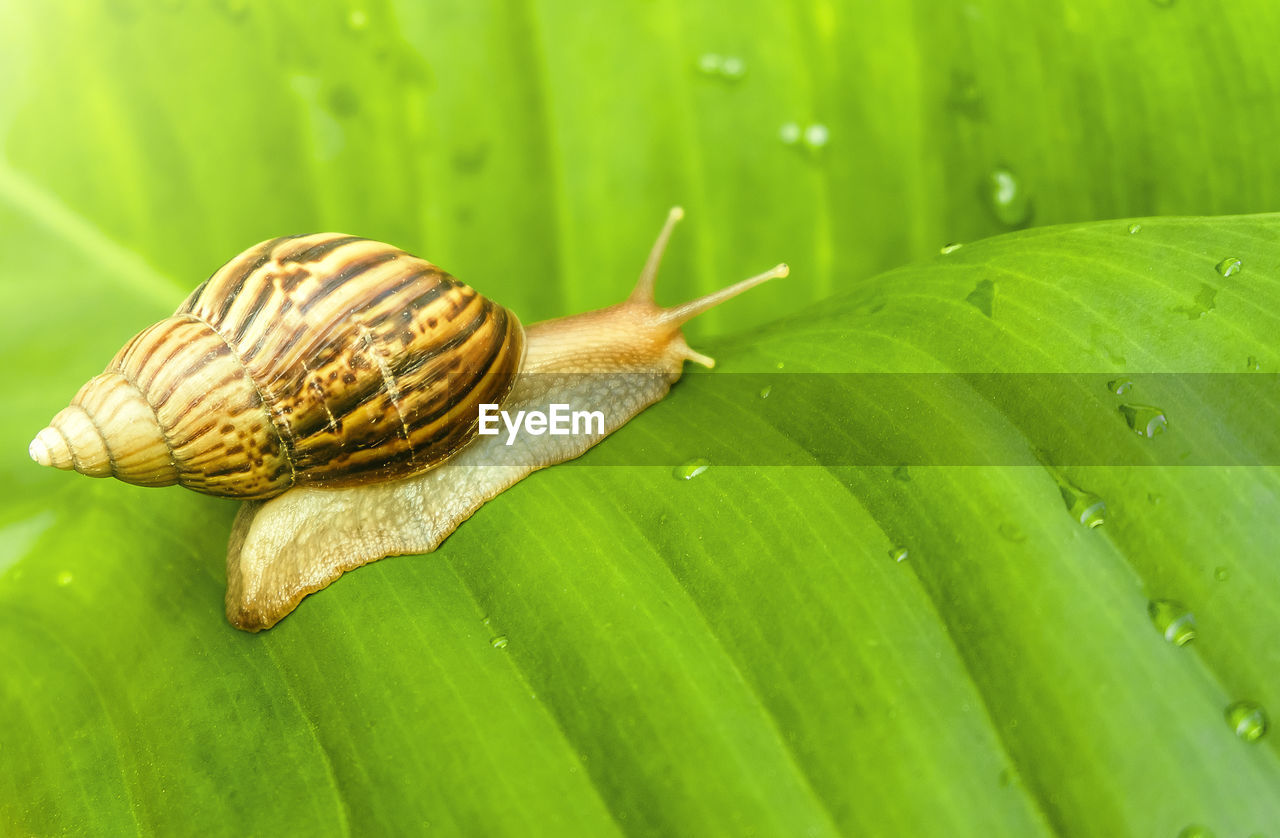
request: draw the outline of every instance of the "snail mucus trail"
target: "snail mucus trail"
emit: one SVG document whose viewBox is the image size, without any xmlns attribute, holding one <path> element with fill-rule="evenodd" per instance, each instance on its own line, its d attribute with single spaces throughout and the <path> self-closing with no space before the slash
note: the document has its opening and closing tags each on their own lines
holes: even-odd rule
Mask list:
<svg viewBox="0 0 1280 838">
<path fill-rule="evenodd" d="M 670 234 L 684 212 L 672 209 L 628 299 L 604 309 L 522 326 L 518 318 L 435 266 L 390 245 L 331 232 L 262 241 L 231 260 L 191 294 L 174 315 L 138 333 L 31 442 L 29 454 L 39 464 L 146 486 L 182 485 L 201 493 L 243 499 L 229 539 L 225 612 L 232 625 L 251 632 L 269 628 L 344 572 L 386 556 L 429 552 L 488 500 L 539 468 L 574 458 L 666 394 L 688 360 L 712 367 L 714 361 L 687 346 L 680 327 L 692 317 L 768 279 L 787 275 L 785 264 L 689 303 L 664 309 L 654 302 L 655 277 Z M 477 434 L 479 405 L 489 403 L 508 411 L 549 411 L 553 403 L 604 413 L 603 426 L 578 435 L 521 435 L 517 440 Z"/>
</svg>

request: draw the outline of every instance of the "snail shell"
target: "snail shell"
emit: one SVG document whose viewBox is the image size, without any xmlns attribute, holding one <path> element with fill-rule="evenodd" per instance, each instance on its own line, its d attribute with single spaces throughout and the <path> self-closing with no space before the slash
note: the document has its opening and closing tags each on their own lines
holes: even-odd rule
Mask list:
<svg viewBox="0 0 1280 838">
<path fill-rule="evenodd" d="M 324 233 L 267 240 L 239 254 L 198 287 L 173 315 L 142 331 L 124 346 L 102 373 L 91 380 L 31 443 L 30 454 L 38 463 L 147 486 L 182 485 L 205 494 L 252 499 L 273 497 L 294 486 L 336 487 L 409 476 L 431 468 L 467 444 L 476 433 L 479 404 L 502 402 L 512 386 L 525 351 L 525 333 L 517 317 L 432 264 L 392 246 L 354 236 Z"/>
<path fill-rule="evenodd" d="M 226 614 L 232 625 L 251 632 L 271 627 L 310 595 L 353 568 L 389 555 L 431 551 L 479 507 L 535 470 L 577 457 L 666 394 L 688 360 L 711 367 L 714 360 L 688 347 L 680 327 L 701 313 L 769 279 L 788 275 L 785 264 L 675 307 L 659 307 L 654 298 L 655 277 L 668 240 L 683 211 L 672 208 L 633 290 L 620 304 L 522 327 L 518 319 L 435 266 L 386 244 L 334 233 L 274 239 L 248 249 L 195 290 L 175 314 L 138 334 L 31 443 L 30 454 L 38 463 L 153 486 L 177 483 L 210 494 L 244 498 L 228 544 Z M 477 433 L 481 403 L 544 412 L 554 405 L 599 409 L 604 424 L 577 436 L 530 434 L 515 442 Z"/>
</svg>

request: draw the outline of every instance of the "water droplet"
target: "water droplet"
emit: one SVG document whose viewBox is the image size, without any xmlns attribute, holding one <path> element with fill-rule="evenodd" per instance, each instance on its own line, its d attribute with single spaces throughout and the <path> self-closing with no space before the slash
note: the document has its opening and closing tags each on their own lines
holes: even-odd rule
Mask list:
<svg viewBox="0 0 1280 838">
<path fill-rule="evenodd" d="M 1228 581 L 1230 578 L 1230 569 L 1225 566 L 1217 566 L 1214 571 L 1214 576 L 1217 581 L 1222 582 Z"/>
<path fill-rule="evenodd" d="M 745 62 L 741 58 L 734 56 L 726 56 L 723 61 L 721 69 L 721 74 L 727 79 L 734 81 L 741 79 L 746 74 L 746 67 Z"/>
<path fill-rule="evenodd" d="M 1227 707 L 1224 714 L 1227 721 L 1237 736 L 1246 742 L 1255 742 L 1261 739 L 1266 733 L 1269 727 L 1269 720 L 1265 709 L 1257 702 L 1246 700 L 1242 700 L 1233 703 Z"/>
<path fill-rule="evenodd" d="M 715 53 L 704 53 L 697 59 L 697 67 L 700 72 L 707 75 L 718 75 L 722 72 L 724 60 L 723 57 Z"/>
<path fill-rule="evenodd" d="M 772 389 L 772 385 L 767 385 L 761 389 L 758 394 L 760 399 L 767 399 L 771 393 Z"/>
<path fill-rule="evenodd" d="M 1126 379 L 1114 379 L 1107 382 L 1107 389 L 1115 395 L 1123 395 L 1129 392 L 1133 386 L 1132 382 Z"/>
<path fill-rule="evenodd" d="M 1199 319 L 1216 307 L 1216 299 L 1217 289 L 1203 282 L 1194 299 L 1193 303 L 1186 306 L 1176 307 L 1174 311 L 1185 313 L 1190 320 Z"/>
<path fill-rule="evenodd" d="M 779 370 L 783 369 L 785 365 L 783 361 L 780 360 L 775 363 L 775 368 Z"/>
<path fill-rule="evenodd" d="M 1153 505 L 1159 505 L 1163 500 L 1162 496 L 1158 493 L 1148 493 L 1147 497 L 1149 502 Z"/>
<path fill-rule="evenodd" d="M 989 204 L 998 221 L 1009 227 L 1015 227 L 1025 224 L 1031 216 L 1032 206 L 1029 196 L 1014 174 L 1006 168 L 997 168 L 989 175 L 985 188 Z"/>
<path fill-rule="evenodd" d="M 496 649 L 503 649 L 507 647 L 508 643 L 508 638 L 504 635 L 499 635 L 491 638 L 491 646 Z"/>
<path fill-rule="evenodd" d="M 488 162 L 490 155 L 490 144 L 482 141 L 455 148 L 451 156 L 451 160 L 454 170 L 466 174 L 475 174 L 481 172 Z"/>
<path fill-rule="evenodd" d="M 1091 529 L 1098 527 L 1105 522 L 1106 504 L 1100 497 L 1072 485 L 1063 478 L 1059 478 L 1060 493 L 1067 508 L 1072 517 L 1080 523 Z"/>
<path fill-rule="evenodd" d="M 968 72 L 953 70 L 947 100 L 948 104 L 957 112 L 971 119 L 981 119 L 986 115 L 980 89 L 974 76 Z"/>
<path fill-rule="evenodd" d="M 1193 614 L 1185 605 L 1173 600 L 1158 599 L 1148 603 L 1148 613 L 1153 624 L 1161 634 L 1165 640 L 1179 647 L 1186 645 L 1196 637 L 1196 622 Z"/>
<path fill-rule="evenodd" d="M 329 89 L 326 99 L 329 110 L 339 117 L 348 118 L 355 116 L 360 111 L 360 99 L 355 90 L 347 85 L 339 84 Z"/>
<path fill-rule="evenodd" d="M 1228 257 L 1216 264 L 1215 268 L 1218 273 L 1225 277 L 1229 277 L 1239 272 L 1242 266 L 1242 260 L 1237 257 Z"/>
<path fill-rule="evenodd" d="M 993 308 L 996 289 L 995 283 L 991 280 L 980 280 L 972 291 L 966 296 L 965 301 L 975 307 L 989 318 L 993 317 Z"/>
<path fill-rule="evenodd" d="M 719 54 L 708 52 L 698 57 L 696 64 L 697 71 L 705 76 L 718 78 L 735 83 L 744 77 L 747 71 L 745 61 L 737 56 L 723 56 Z"/>
<path fill-rule="evenodd" d="M 686 480 L 690 480 L 706 471 L 710 467 L 710 462 L 704 458 L 694 458 L 676 467 L 673 471 L 673 476 L 678 479 Z"/>
<path fill-rule="evenodd" d="M 911 478 L 908 466 L 904 464 L 894 468 L 892 474 L 895 479 L 901 482 L 910 482 Z"/>
<path fill-rule="evenodd" d="M 1128 226 L 1128 233 L 1132 235 L 1140 232 L 1142 228 L 1141 224 L 1137 223 L 1133 223 Z"/>
<path fill-rule="evenodd" d="M 1250 371 L 1256 371 L 1260 370 L 1260 365 L 1256 356 L 1249 355 L 1246 360 L 1246 369 Z"/>
<path fill-rule="evenodd" d="M 889 552 L 889 556 L 896 562 L 900 563 L 906 560 L 909 555 L 909 550 L 905 546 L 893 548 Z"/>
<path fill-rule="evenodd" d="M 954 242 L 952 243 L 948 243 L 942 246 L 938 252 L 942 255 L 947 255 L 954 252 L 962 247 L 964 243 Z"/>
<path fill-rule="evenodd" d="M 824 123 L 815 123 L 807 126 L 804 130 L 803 138 L 805 145 L 811 149 L 815 150 L 825 147 L 829 140 L 829 129 Z"/>
<path fill-rule="evenodd" d="M 68 571 L 61 571 L 57 577 L 57 584 L 64 587 L 69 585 L 74 581 L 74 577 L 72 573 Z"/>
<path fill-rule="evenodd" d="M 1142 437 L 1150 439 L 1164 432 L 1168 425 L 1168 419 L 1160 408 L 1147 405 L 1139 405 L 1121 404 L 1119 409 L 1130 429 Z"/>
<path fill-rule="evenodd" d="M 354 9 L 348 14 L 347 21 L 347 26 L 353 31 L 362 31 L 367 28 L 369 22 L 367 13 L 363 10 L 359 9 Z"/>
<path fill-rule="evenodd" d="M 796 122 L 785 122 L 779 129 L 779 136 L 783 143 L 789 145 L 793 145 L 800 141 L 802 133 L 801 127 Z"/>
<path fill-rule="evenodd" d="M 1026 535 L 1016 523 L 1010 522 L 1002 522 L 997 528 L 1000 535 L 1009 542 L 1017 544 L 1022 543 L 1026 541 Z"/>
</svg>

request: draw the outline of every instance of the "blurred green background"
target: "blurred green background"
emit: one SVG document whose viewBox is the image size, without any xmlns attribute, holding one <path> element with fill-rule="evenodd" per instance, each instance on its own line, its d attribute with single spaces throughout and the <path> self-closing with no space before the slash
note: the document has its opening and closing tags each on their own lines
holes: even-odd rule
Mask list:
<svg viewBox="0 0 1280 838">
<path fill-rule="evenodd" d="M 1280 706 L 1280 473 L 1247 455 L 1253 436 L 1277 425 L 1280 226 L 1275 217 L 1206 218 L 1280 210 L 1280 6 L 1268 0 L 873 2 L 310 2 L 230 0 L 0 0 L 0 361 L 10 376 L 0 423 L 0 708 L 0 832 L 14 834 L 286 834 L 1179 835 L 1280 834 L 1280 752 L 1261 720 Z M 223 552 L 234 505 L 176 490 L 152 491 L 37 469 L 23 453 L 30 438 L 133 333 L 166 314 L 224 261 L 262 238 L 331 229 L 389 241 L 437 263 L 530 322 L 616 302 L 628 291 L 668 206 L 687 208 L 659 281 L 659 301 L 676 302 L 787 260 L 793 273 L 690 324 L 689 339 L 732 371 L 778 371 L 770 395 L 728 403 L 695 375 L 574 468 L 539 473 L 488 505 L 430 557 L 386 560 L 345 577 L 264 636 L 241 635 L 222 620 Z M 1259 372 L 1256 424 L 1189 427 L 1213 407 L 1167 391 L 1171 430 L 1157 441 L 1124 436 L 1140 455 L 1218 433 L 1247 454 L 1232 468 L 1005 468 L 1047 424 L 1079 447 L 1114 428 L 1070 427 L 1055 404 L 1005 404 L 980 393 L 921 395 L 993 456 L 991 468 L 838 468 L 815 453 L 826 439 L 875 448 L 876 400 L 842 385 L 787 384 L 791 372 Z M 619 466 L 640 453 L 677 463 L 715 451 L 729 428 L 737 452 L 787 451 L 790 468 L 713 467 L 686 484 L 664 469 Z M 1169 617 L 1152 600 L 1194 611 L 1201 636 L 1184 648 L 1162 638 Z M 1109 510 L 1101 528 L 1079 521 L 1095 494 Z M 1243 259 L 1239 272 L 1213 272 L 1225 257 Z"/>
</svg>

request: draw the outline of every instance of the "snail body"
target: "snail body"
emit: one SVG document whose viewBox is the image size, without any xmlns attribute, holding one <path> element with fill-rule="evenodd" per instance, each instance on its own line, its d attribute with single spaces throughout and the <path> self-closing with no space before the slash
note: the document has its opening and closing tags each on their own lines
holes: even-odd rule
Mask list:
<svg viewBox="0 0 1280 838">
<path fill-rule="evenodd" d="M 787 272 L 785 265 L 679 307 L 661 308 L 653 302 L 653 287 L 662 252 L 681 211 L 672 209 L 633 293 L 620 305 L 523 327 L 517 317 L 431 264 L 383 243 L 335 234 L 282 238 L 262 243 L 237 256 L 192 293 L 174 315 L 142 331 L 34 438 L 29 451 L 37 463 L 149 486 L 182 485 L 200 492 L 244 500 L 232 529 L 227 558 L 227 618 L 240 629 L 266 629 L 346 571 L 386 556 L 430 551 L 486 501 L 538 468 L 573 459 L 667 393 L 688 359 L 710 366 L 715 362 L 688 347 L 679 328 L 685 321 L 754 285 Z M 604 425 L 578 435 L 527 435 L 511 440 L 476 434 L 482 404 L 499 404 L 507 411 L 547 410 L 555 403 L 602 412 Z"/>
</svg>

